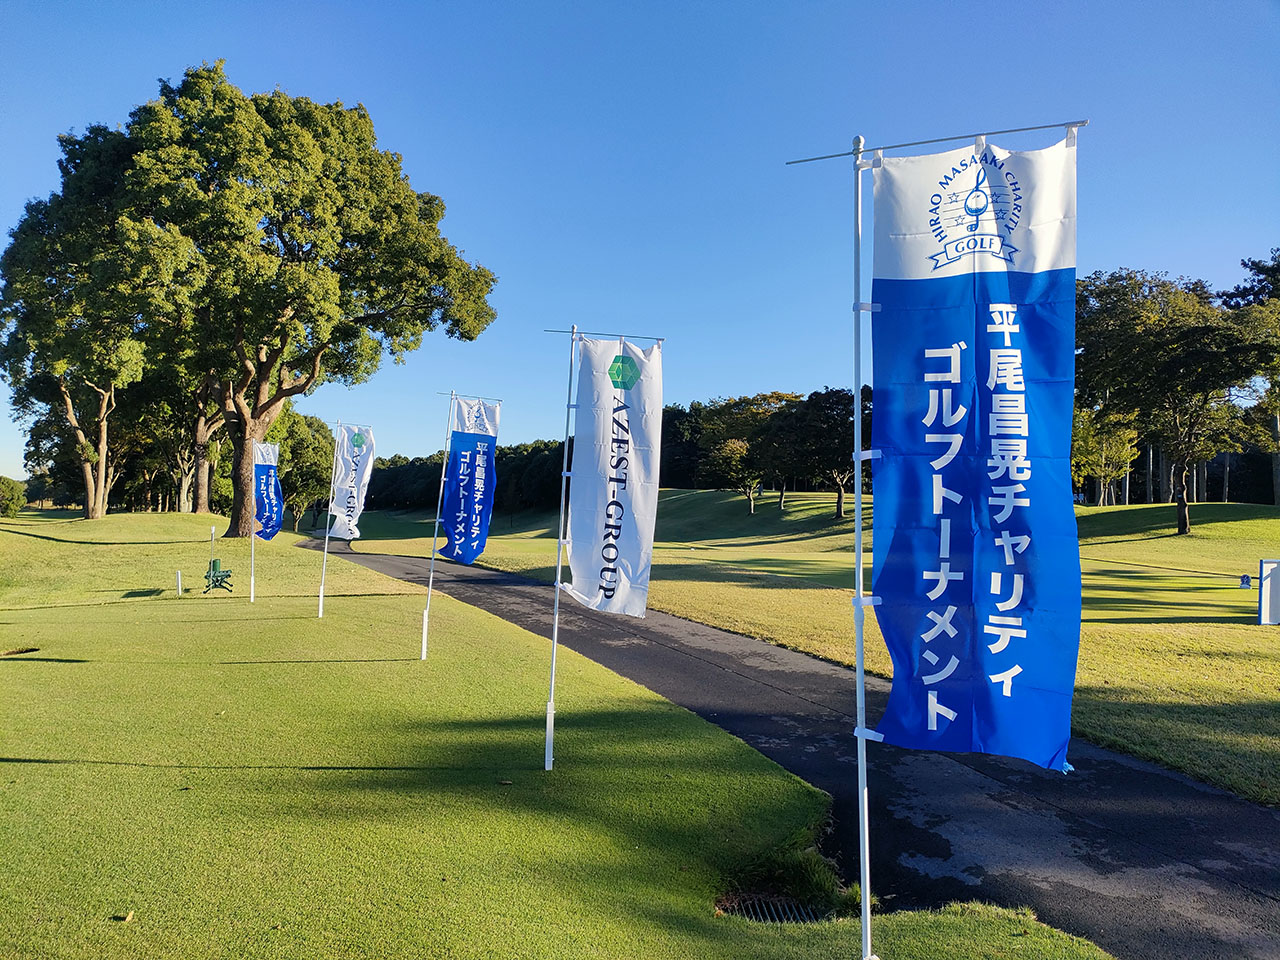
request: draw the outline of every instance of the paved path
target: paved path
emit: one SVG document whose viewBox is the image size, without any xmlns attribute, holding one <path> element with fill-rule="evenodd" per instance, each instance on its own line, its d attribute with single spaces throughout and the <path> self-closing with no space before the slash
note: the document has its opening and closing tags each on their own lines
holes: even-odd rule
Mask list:
<svg viewBox="0 0 1280 960">
<path fill-rule="evenodd" d="M 1280 959 L 1280 811 L 1260 807 L 1166 770 L 1076 740 L 1069 753 L 1076 772 L 1065 776 L 1013 760 L 909 751 L 869 744 L 873 890 L 887 909 L 978 899 L 1006 906 L 1027 905 L 1054 927 L 1089 938 L 1123 960 L 1209 960 Z M 653 611 L 643 620 L 597 614 L 569 600 L 561 604 L 560 642 L 723 727 L 834 798 L 835 831 L 826 846 L 848 878 L 857 876 L 856 745 L 852 734 L 855 697 L 853 671 L 754 640 Z M 435 588 L 543 636 L 550 636 L 552 589 L 519 576 L 438 563 Z M 330 549 L 393 577 L 426 584 L 426 559 L 350 553 L 345 543 L 333 541 Z M 868 677 L 869 717 L 873 724 L 887 701 L 888 682 Z"/>
</svg>

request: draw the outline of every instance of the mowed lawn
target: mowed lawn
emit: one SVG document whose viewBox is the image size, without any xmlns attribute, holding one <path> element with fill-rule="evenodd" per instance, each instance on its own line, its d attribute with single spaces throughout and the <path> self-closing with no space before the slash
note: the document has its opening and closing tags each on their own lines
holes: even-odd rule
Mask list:
<svg viewBox="0 0 1280 960">
<path fill-rule="evenodd" d="M 1257 626 L 1257 591 L 1238 588 L 1240 574 L 1256 575 L 1260 558 L 1280 556 L 1280 509 L 1247 505 L 1193 504 L 1193 533 L 1185 538 L 1173 535 L 1174 507 L 1166 505 L 1079 509 L 1084 606 L 1074 717 L 1077 736 L 1170 766 L 1259 802 L 1280 805 L 1280 628 Z M 852 497 L 846 500 L 850 517 L 835 522 L 833 494 L 788 494 L 784 512 L 768 494 L 750 517 L 743 498 L 727 492 L 668 490 L 661 493 L 650 607 L 797 649 L 837 662 L 851 664 L 854 657 L 852 613 L 853 559 Z M 495 517 L 492 538 L 481 563 L 550 580 L 555 560 L 554 515 Z M 389 513 L 370 515 L 362 525 L 370 538 L 355 549 L 428 556 L 431 516 Z M 869 671 L 889 678 L 893 669 L 873 618 L 868 618 L 867 664 Z M 871 530 L 864 531 L 867 585 L 869 590 Z M 866 523 L 873 525 L 874 505 L 866 498 Z"/>
<path fill-rule="evenodd" d="M 198 591 L 209 554 L 207 518 L 135 515 L 90 522 L 32 516 L 0 523 L 0 868 L 0 957 L 11 958 L 522 958 L 849 957 L 858 954 L 857 919 L 806 925 L 758 925 L 714 914 L 715 898 L 768 862 L 811 843 L 826 814 L 828 799 L 718 728 L 568 651 L 560 651 L 556 771 L 541 770 L 548 642 L 441 595 L 433 605 L 431 658 L 417 660 L 423 591 L 331 557 L 324 620 L 315 618 L 320 556 L 286 534 L 258 548 L 257 604 L 247 602 L 248 543 L 219 540 L 215 553 L 234 572 L 235 596 L 174 595 L 174 570 Z M 894 958 L 1100 958 L 1101 950 L 1038 925 L 1028 914 L 974 905 L 877 919 L 877 949 Z"/>
</svg>

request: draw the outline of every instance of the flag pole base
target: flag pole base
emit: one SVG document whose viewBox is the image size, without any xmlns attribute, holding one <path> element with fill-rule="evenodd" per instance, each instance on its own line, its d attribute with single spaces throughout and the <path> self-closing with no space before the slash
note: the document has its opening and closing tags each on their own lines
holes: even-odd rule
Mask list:
<svg viewBox="0 0 1280 960">
<path fill-rule="evenodd" d="M 546 720 L 546 732 L 544 766 L 544 771 L 551 771 L 553 767 L 554 718 L 555 714 L 554 702 L 548 702 Z"/>
</svg>

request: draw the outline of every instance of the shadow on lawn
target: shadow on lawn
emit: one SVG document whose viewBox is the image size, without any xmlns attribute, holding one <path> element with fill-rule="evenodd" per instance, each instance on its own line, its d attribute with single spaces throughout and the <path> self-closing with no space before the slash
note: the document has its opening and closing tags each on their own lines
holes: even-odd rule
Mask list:
<svg viewBox="0 0 1280 960">
<path fill-rule="evenodd" d="M 634 912 L 700 937 L 724 936 L 724 922 L 714 919 L 712 896 L 780 846 L 808 847 L 827 809 L 824 799 L 733 738 L 680 709 L 647 701 L 635 708 L 576 711 L 562 707 L 557 726 L 557 767 L 551 772 L 543 771 L 544 704 L 530 702 L 524 714 L 407 724 L 380 741 L 376 756 L 352 757 L 348 763 L 309 764 L 305 762 L 222 764 L 142 762 L 118 758 L 0 757 L 0 764 L 264 773 L 268 778 L 249 789 L 244 802 L 257 814 L 261 790 L 272 792 L 271 815 L 348 821 L 356 828 L 370 819 L 407 818 L 425 796 L 442 805 L 458 830 L 485 833 L 517 829 L 536 869 L 529 882 L 584 903 L 586 916 L 598 910 Z M 306 752 L 305 744 L 280 745 L 281 754 Z M 618 870 L 627 870 L 627 882 L 618 882 Z M 684 908 L 665 915 L 676 901 Z"/>
<path fill-rule="evenodd" d="M 143 546 L 200 543 L 207 543 L 207 540 L 176 539 L 153 541 L 102 541 L 73 538 L 56 537 L 44 534 L 38 534 L 16 529 L 7 526 L 0 529 L 0 533 L 4 533 L 58 543 L 71 544 L 90 547 L 103 546 Z"/>
<path fill-rule="evenodd" d="M 1275 691 L 1244 701 L 1216 702 L 1189 698 L 1184 702 L 1156 701 L 1145 689 L 1117 682 L 1107 685 L 1076 685 L 1076 703 L 1088 703 L 1088 711 L 1075 711 L 1072 733 L 1098 745 L 1114 749 L 1187 773 L 1258 803 L 1280 805 L 1280 698 Z"/>
<path fill-rule="evenodd" d="M 1184 623 L 1188 624 L 1205 623 L 1256 625 L 1257 619 L 1256 603 L 1250 610 L 1248 602 L 1240 613 L 1214 613 L 1202 612 L 1198 615 L 1193 611 L 1205 611 L 1216 603 L 1222 603 L 1222 599 L 1210 598 L 1181 601 L 1161 597 L 1150 601 L 1135 597 L 1100 596 L 1090 594 L 1085 599 L 1082 622 L 1101 624 L 1142 623 L 1159 624 Z M 1132 616 L 1118 615 L 1132 612 Z"/>
</svg>

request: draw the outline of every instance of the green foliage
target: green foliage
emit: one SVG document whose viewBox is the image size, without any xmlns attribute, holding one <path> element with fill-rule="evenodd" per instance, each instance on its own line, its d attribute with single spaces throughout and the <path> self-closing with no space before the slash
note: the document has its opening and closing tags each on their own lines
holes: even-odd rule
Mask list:
<svg viewBox="0 0 1280 960">
<path fill-rule="evenodd" d="M 1161 275 L 1121 269 L 1108 274 L 1097 272 L 1077 282 L 1077 403 L 1083 408 L 1096 409 L 1108 417 L 1136 413 L 1146 433 L 1156 438 L 1175 464 L 1175 499 L 1179 502 L 1178 533 L 1190 532 L 1185 495 L 1187 465 L 1209 458 L 1224 449 L 1238 449 L 1240 419 L 1232 401 L 1256 377 L 1274 366 L 1280 353 L 1280 324 L 1274 304 L 1250 305 L 1231 311 L 1215 304 L 1206 286 L 1200 281 L 1171 281 Z"/>
<path fill-rule="evenodd" d="M 24 484 L 8 477 L 0 476 L 0 517 L 11 518 L 16 518 L 28 501 Z"/>
<path fill-rule="evenodd" d="M 1113 482 L 1122 478 L 1127 474 L 1134 459 L 1138 456 L 1137 431 L 1133 425 L 1135 416 L 1107 415 L 1094 410 L 1077 408 L 1074 412 L 1072 443 L 1071 470 L 1073 482 L 1079 486 L 1088 477 L 1096 478 L 1103 484 L 1104 490 Z"/>
<path fill-rule="evenodd" d="M 305 511 L 318 500 L 327 499 L 331 483 L 334 446 L 334 435 L 325 422 L 317 417 L 298 414 L 289 404 L 268 432 L 266 441 L 280 444 L 278 470 L 285 507 L 293 514 L 293 528 L 296 533 Z"/>
<path fill-rule="evenodd" d="M 720 488 L 735 490 L 747 498 L 750 513 L 754 513 L 754 503 L 756 492 L 763 479 L 763 472 L 757 461 L 752 457 L 749 443 L 742 438 L 730 437 L 720 441 L 711 449 L 704 462 L 703 474 L 714 479 Z"/>
</svg>

